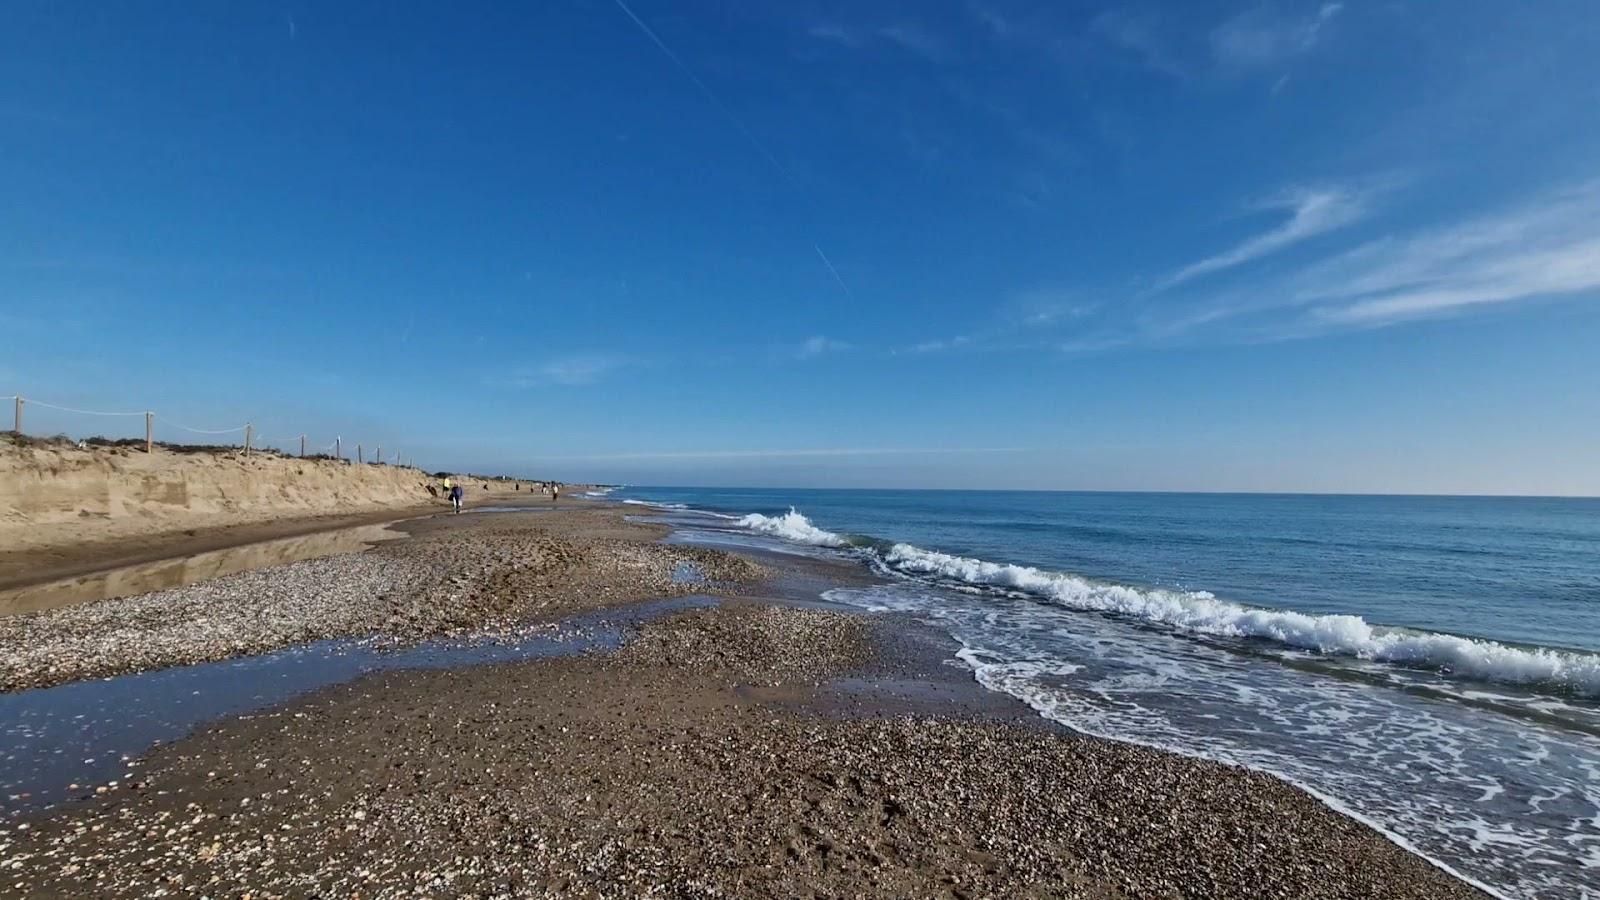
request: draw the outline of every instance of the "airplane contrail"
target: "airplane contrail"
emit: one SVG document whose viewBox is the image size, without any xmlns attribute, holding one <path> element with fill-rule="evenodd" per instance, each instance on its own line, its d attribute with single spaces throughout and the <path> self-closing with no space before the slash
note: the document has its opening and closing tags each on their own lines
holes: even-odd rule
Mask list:
<svg viewBox="0 0 1600 900">
<path fill-rule="evenodd" d="M 853 294 L 825 253 L 818 244 L 814 242 L 813 246 L 822 261 L 846 295 L 848 297 L 853 300 Z"/>
<path fill-rule="evenodd" d="M 696 86 L 709 101 L 729 120 L 776 171 L 792 184 L 797 184 L 788 170 L 766 147 L 743 122 L 647 24 L 635 14 L 623 0 L 615 0 L 616 4 L 638 27 Z"/>
<path fill-rule="evenodd" d="M 752 131 L 746 126 L 741 118 L 703 81 L 697 76 L 691 67 L 668 45 L 622 0 L 613 0 L 617 6 L 691 81 L 709 102 L 713 104 L 763 158 L 798 192 L 801 186 L 793 175 Z M 820 247 L 819 242 L 813 241 L 814 248 L 834 279 L 849 298 L 854 299 L 853 294 L 837 270 Z"/>
</svg>

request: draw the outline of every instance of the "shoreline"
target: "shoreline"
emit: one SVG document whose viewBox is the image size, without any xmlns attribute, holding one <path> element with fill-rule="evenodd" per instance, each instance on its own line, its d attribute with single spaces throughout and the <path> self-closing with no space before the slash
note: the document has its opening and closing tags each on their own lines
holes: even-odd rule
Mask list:
<svg viewBox="0 0 1600 900">
<path fill-rule="evenodd" d="M 364 797 L 370 816 L 344 819 L 336 832 L 304 828 L 306 812 L 277 807 L 278 789 L 259 791 L 249 768 L 262 759 L 318 812 L 311 818 L 324 825 L 355 798 L 325 806 L 351 772 L 348 754 L 400 754 L 425 782 L 442 784 L 471 759 L 492 758 L 497 771 L 537 770 L 537 776 L 481 795 L 498 814 L 539 818 L 561 834 L 583 832 L 585 817 L 533 786 L 588 770 L 617 788 L 607 796 L 618 805 L 638 793 L 679 785 L 679 802 L 711 788 L 702 769 L 640 770 L 619 759 L 611 769 L 583 762 L 585 745 L 615 743 L 647 754 L 675 740 L 707 764 L 738 769 L 751 754 L 719 755 L 724 744 L 775 747 L 808 738 L 828 773 L 841 766 L 884 790 L 842 793 L 810 770 L 797 781 L 792 764 L 744 774 L 752 789 L 769 778 L 791 809 L 771 822 L 759 806 L 725 808 L 712 830 L 760 820 L 768 842 L 789 833 L 783 852 L 765 862 L 854 894 L 864 890 L 1019 893 L 1029 881 L 1048 895 L 1199 889 L 1223 896 L 1406 896 L 1482 896 L 1380 833 L 1273 776 L 1071 732 L 947 665 L 949 639 L 894 617 L 832 611 L 810 589 L 834 576 L 853 577 L 830 562 L 776 559 L 759 553 L 755 560 L 770 575 L 761 585 L 726 591 L 719 607 L 680 613 L 641 625 L 632 641 L 612 653 L 433 671 L 382 672 L 312 693 L 261 714 L 219 723 L 153 753 L 137 770 L 142 788 L 118 787 L 28 818 L 30 830 L 0 836 L 0 860 L 17 860 L 37 879 L 45 874 L 27 863 L 46 847 L 71 856 L 92 847 L 117 857 L 113 836 L 151 817 L 175 822 L 191 796 L 207 811 L 181 814 L 192 826 L 169 833 L 161 867 L 189 889 L 208 870 L 232 887 L 290 884 L 232 854 L 197 841 L 206 834 L 259 844 L 272 823 L 232 812 L 255 797 L 257 810 L 277 809 L 298 859 L 328 861 L 356 851 L 335 840 L 349 834 L 351 844 L 382 846 L 404 822 L 438 816 L 452 827 L 432 836 L 447 857 L 472 855 L 448 835 L 487 826 L 451 806 L 458 789 L 404 793 L 408 817 Z M 659 875 L 673 897 L 688 893 L 695 876 L 655 852 L 671 845 L 679 859 L 697 858 L 726 886 L 786 895 L 747 869 L 760 861 L 747 858 L 739 869 L 710 836 L 696 841 L 672 828 L 685 821 L 683 810 L 661 803 L 631 812 L 650 839 L 631 842 L 614 834 L 624 863 L 604 883 L 619 891 L 623 875 Z M 560 846 L 546 838 L 509 855 L 483 854 L 457 874 L 486 891 L 515 864 L 558 880 L 583 872 Z M 1063 761 L 1092 759 L 1117 767 L 1119 788 L 1137 793 L 1170 776 L 1160 806 L 1146 807 L 1120 796 L 1102 796 L 1096 783 L 1080 784 L 1083 794 L 1062 808 L 1048 800 L 1076 777 Z M 677 552 L 692 548 L 659 544 L 660 527 L 623 523 L 623 510 L 601 510 L 576 517 L 609 519 L 587 524 L 588 533 L 612 552 L 629 543 Z M 980 782 L 1009 813 L 992 821 L 988 832 L 971 832 L 941 794 L 917 786 L 943 779 L 945 793 L 970 794 Z M 1006 760 L 991 774 L 966 765 L 979 749 L 1023 755 L 1055 776 L 1042 795 L 1016 793 L 1030 775 Z M 1305 864 L 1275 873 L 1283 859 L 1250 867 L 1222 823 L 1272 844 L 1276 855 Z M 1117 852 L 1157 834 L 1179 842 L 1115 876 Z M 894 829 L 861 816 L 866 805 L 891 801 L 902 811 L 887 818 L 919 829 L 916 841 L 894 843 Z M 386 546 L 405 547 L 435 531 L 469 534 L 493 529 L 449 521 L 418 525 L 419 536 Z M 1101 846 L 1090 833 L 1108 817 L 1133 829 L 1117 846 Z M 659 586 L 635 572 L 609 586 L 637 601 Z M 451 742 L 450 761 L 429 763 L 415 754 L 427 735 Z M 505 619 L 572 611 L 552 594 L 550 603 L 504 610 Z M 561 885 L 547 879 L 534 889 L 558 895 L 606 890 L 581 879 Z M 1060 841 L 1058 858 L 1077 860 L 1072 879 L 1049 867 L 1038 849 Z M 995 841 L 982 865 L 962 856 L 962 849 L 1003 833 L 1028 837 Z M 438 732 L 444 714 L 467 716 L 483 733 Z M 899 750 L 880 757 L 862 757 L 850 748 L 858 741 L 887 741 Z M 559 530 L 556 517 L 524 516 L 515 530 Z M 357 885 L 315 879 L 334 875 L 318 869 L 294 876 L 332 891 Z M 1160 819 L 1180 806 L 1191 819 L 1176 837 Z M 555 738 L 542 725 L 574 716 L 572 739 Z M 962 772 L 957 779 L 914 758 L 927 753 Z M 65 845 L 55 842 L 90 820 L 103 827 Z M 313 765 L 280 773 L 274 761 L 302 755 Z M 398 869 L 381 878 L 384 885 L 433 883 L 400 878 Z M 103 882 L 75 884 L 98 891 L 136 890 Z M 531 744 L 510 725 L 518 723 L 542 736 Z M 620 705 L 626 710 L 614 721 L 597 711 Z M 1202 832 L 1218 845 L 1189 846 Z M 931 873 L 954 877 L 952 882 L 918 880 Z M 45 880 L 30 885 L 60 889 L 69 883 Z M 304 716 L 326 724 L 323 731 L 303 725 Z M 897 879 L 871 886 L 873 872 Z M 488 582 L 502 576 L 490 566 L 481 576 Z M 904 859 L 882 852 L 888 841 Z M 524 581 L 521 590 L 552 590 Z M 430 859 L 428 865 L 449 870 L 451 864 Z M 394 727 L 397 716 L 412 725 Z"/>
<path fill-rule="evenodd" d="M 310 535 L 333 529 L 398 521 L 449 510 L 448 500 L 427 493 L 437 479 L 421 469 L 320 456 L 299 457 L 268 448 L 249 454 L 236 447 L 156 444 L 151 453 L 126 443 L 80 445 L 68 439 L 19 437 L 0 432 L 0 582 L 0 592 L 100 574 L 110 569 L 169 561 L 269 540 Z M 526 503 L 536 495 L 532 479 L 452 473 L 466 487 L 467 508 L 506 501 Z M 572 484 L 573 499 L 593 485 Z"/>
<path fill-rule="evenodd" d="M 0 551 L 0 593 L 7 593 L 63 581 L 98 577 L 122 568 L 179 561 L 200 554 L 244 548 L 271 541 L 314 536 L 330 532 L 373 525 L 389 525 L 450 514 L 448 501 L 425 499 L 412 504 L 345 513 L 244 516 L 237 520 L 216 521 L 203 517 L 169 529 L 146 534 L 118 534 L 85 541 L 70 540 Z M 550 507 L 548 498 L 531 499 L 528 492 L 493 490 L 485 494 L 468 496 L 464 511 L 469 513 L 485 506 Z M 592 505 L 594 500 L 575 495 L 562 503 L 574 506 Z"/>
<path fill-rule="evenodd" d="M 9 551 L 0 558 L 0 592 L 43 586 L 53 582 L 92 577 L 121 568 L 180 560 L 198 554 L 233 549 L 261 542 L 314 535 L 340 529 L 393 523 L 440 513 L 437 504 L 350 514 L 338 514 L 205 526 L 155 534 L 121 536 L 99 541 Z"/>
<path fill-rule="evenodd" d="M 616 517 L 588 506 L 563 511 L 565 528 L 546 529 L 534 511 L 415 518 L 395 524 L 408 537 L 374 544 L 370 549 L 265 567 L 136 596 L 93 601 L 0 617 L 0 692 L 49 687 L 76 681 L 235 658 L 318 641 L 379 635 L 402 642 L 497 628 L 622 603 L 707 591 L 725 591 L 759 576 L 759 568 L 695 548 L 658 544 L 661 528 L 618 529 Z M 673 572 L 684 563 L 701 567 L 706 583 L 675 582 Z"/>
</svg>

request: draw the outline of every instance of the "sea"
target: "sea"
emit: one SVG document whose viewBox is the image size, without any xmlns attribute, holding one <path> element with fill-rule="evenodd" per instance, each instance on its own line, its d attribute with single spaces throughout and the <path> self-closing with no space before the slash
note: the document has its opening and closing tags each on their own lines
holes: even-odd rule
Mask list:
<svg viewBox="0 0 1600 900">
<path fill-rule="evenodd" d="M 829 590 L 822 598 L 848 607 L 908 614 L 950 634 L 953 659 L 985 687 L 1014 696 L 1045 717 L 1079 732 L 1262 770 L 1282 777 L 1425 858 L 1500 897 L 1600 898 L 1600 499 L 1059 492 L 908 491 L 628 487 L 606 493 L 607 500 L 653 507 L 677 526 L 676 540 L 846 559 L 876 571 L 882 584 Z"/>
</svg>

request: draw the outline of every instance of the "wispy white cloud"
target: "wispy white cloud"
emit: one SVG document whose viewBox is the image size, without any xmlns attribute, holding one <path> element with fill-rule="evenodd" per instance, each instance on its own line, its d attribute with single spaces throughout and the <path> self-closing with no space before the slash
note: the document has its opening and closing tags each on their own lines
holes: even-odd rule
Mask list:
<svg viewBox="0 0 1600 900">
<path fill-rule="evenodd" d="M 1094 18 L 1089 31 L 1120 50 L 1131 54 L 1152 70 L 1185 79 L 1190 75 L 1189 68 L 1181 62 L 1167 35 L 1168 29 L 1165 21 L 1151 13 L 1118 8 L 1109 10 Z"/>
<path fill-rule="evenodd" d="M 555 359 L 531 366 L 514 368 L 500 376 L 491 378 L 490 382 L 503 386 L 526 388 L 557 386 L 583 386 L 595 383 L 625 364 L 623 360 L 612 356 L 596 355 L 581 355 Z"/>
<path fill-rule="evenodd" d="M 822 41 L 829 42 L 852 48 L 858 48 L 867 42 L 870 38 L 869 32 L 858 28 L 853 28 L 830 22 L 816 23 L 808 28 L 807 32 L 811 37 Z"/>
<path fill-rule="evenodd" d="M 1257 343 L 1302 339 L 1560 298 L 1600 300 L 1600 178 L 1467 218 L 1409 229 L 1328 250 L 1305 261 L 1218 284 L 1198 280 L 1181 290 L 1103 291 L 1095 304 L 1073 305 L 1080 291 L 1046 292 L 1063 300 L 1058 312 L 1047 304 L 1036 315 L 1014 302 L 1002 326 L 975 334 L 965 348 L 971 352 L 1055 351 L 1077 355 L 1151 346 Z M 1178 283 L 1258 258 L 1311 235 L 1330 231 L 1369 211 L 1365 193 L 1346 188 L 1333 200 L 1302 199 L 1290 208 L 1290 222 L 1219 255 L 1187 266 L 1166 282 Z M 933 352 L 954 347 L 950 341 L 928 341 L 899 352 Z"/>
<path fill-rule="evenodd" d="M 852 345 L 846 342 L 819 335 L 808 338 L 802 342 L 793 352 L 794 357 L 798 359 L 809 359 L 831 353 L 841 352 L 851 349 Z"/>
<path fill-rule="evenodd" d="M 1240 73 L 1285 63 L 1314 49 L 1323 39 L 1328 27 L 1344 8 L 1341 2 L 1329 2 L 1291 14 L 1274 5 L 1261 5 L 1226 20 L 1207 31 L 1197 25 L 1181 6 L 1159 9 L 1147 6 L 1116 6 L 1101 13 L 1093 19 L 1087 32 L 1093 37 L 1140 62 L 1147 69 L 1182 80 Z M 996 39 L 1020 39 L 1037 45 L 1038 41 L 989 9 L 974 7 L 974 13 Z"/>
<path fill-rule="evenodd" d="M 908 347 L 906 352 L 920 354 L 935 353 L 958 349 L 969 346 L 973 343 L 972 338 L 966 335 L 957 335 L 950 338 L 927 340 Z"/>
<path fill-rule="evenodd" d="M 1468 219 L 1371 240 L 1284 272 L 1208 294 L 1191 292 L 1111 331 L 1129 345 L 1210 339 L 1256 342 L 1306 338 L 1357 328 L 1379 328 L 1419 319 L 1448 317 L 1484 307 L 1589 293 L 1600 299 L 1600 184 L 1599 180 L 1551 192 L 1534 200 Z"/>
<path fill-rule="evenodd" d="M 1001 307 L 988 326 L 948 337 L 930 339 L 889 350 L 891 355 L 921 355 L 960 351 L 969 352 L 1019 351 L 1048 349 L 1059 339 L 1052 336 L 1067 322 L 1089 316 L 1099 308 L 1099 303 L 1084 296 L 1081 292 L 1056 289 L 1033 289 L 1019 293 Z"/>
<path fill-rule="evenodd" d="M 1369 196 L 1366 192 L 1336 187 L 1298 188 L 1285 191 L 1259 205 L 1259 209 L 1288 212 L 1288 219 L 1273 229 L 1250 238 L 1228 250 L 1185 266 L 1158 284 L 1160 289 L 1171 288 L 1197 278 L 1231 268 L 1265 256 L 1307 239 L 1353 223 L 1367 213 Z"/>
<path fill-rule="evenodd" d="M 947 58 L 949 51 L 948 43 L 937 35 L 914 23 L 902 21 L 884 25 L 864 26 L 827 22 L 812 25 L 806 32 L 813 38 L 852 49 L 859 49 L 875 43 L 886 43 L 917 56 L 936 61 Z"/>
<path fill-rule="evenodd" d="M 896 23 L 877 29 L 877 34 L 884 39 L 910 52 L 932 59 L 943 58 L 948 50 L 943 40 L 915 25 L 907 23 Z"/>
<path fill-rule="evenodd" d="M 1083 317 L 1092 313 L 1100 305 L 1079 291 L 1069 291 L 1058 289 L 1036 289 L 1020 292 L 1012 301 L 1006 317 L 1006 327 L 1011 330 L 1036 328 Z"/>
<path fill-rule="evenodd" d="M 1270 6 L 1257 7 L 1219 25 L 1210 33 L 1210 45 L 1214 59 L 1223 66 L 1240 69 L 1276 64 L 1314 48 L 1325 28 L 1343 9 L 1343 3 L 1326 2 L 1309 14 L 1288 17 Z"/>
<path fill-rule="evenodd" d="M 1019 36 L 1020 26 L 1005 13 L 986 3 L 974 2 L 968 6 L 973 16 L 987 28 L 993 37 L 1003 40 Z"/>
<path fill-rule="evenodd" d="M 1301 272 L 1291 297 L 1295 303 L 1309 307 L 1314 320 L 1330 324 L 1382 325 L 1411 319 L 1447 315 L 1473 307 L 1600 290 L 1600 180 L 1559 191 L 1527 205 L 1478 218 L 1463 224 L 1436 228 L 1410 237 L 1370 242 Z"/>
</svg>

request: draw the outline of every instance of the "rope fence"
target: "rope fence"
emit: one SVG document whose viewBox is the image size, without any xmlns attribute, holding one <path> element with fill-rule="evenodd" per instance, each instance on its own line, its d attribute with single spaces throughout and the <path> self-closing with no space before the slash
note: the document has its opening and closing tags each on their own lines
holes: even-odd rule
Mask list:
<svg viewBox="0 0 1600 900">
<path fill-rule="evenodd" d="M 144 411 L 136 412 L 108 412 L 84 410 L 50 404 L 42 401 L 27 399 L 14 395 L 11 399 L 21 402 L 31 403 L 37 406 L 70 413 L 106 417 L 124 417 L 145 415 Z"/>
<path fill-rule="evenodd" d="M 242 449 L 246 456 L 268 445 L 293 446 L 298 442 L 298 454 L 293 454 L 287 449 L 271 448 L 284 455 L 308 456 L 308 435 L 301 434 L 290 437 L 268 437 L 257 434 L 251 422 L 231 427 L 214 429 L 196 428 L 161 416 L 152 411 L 117 412 L 82 409 L 49 403 L 20 395 L 0 396 L 0 402 L 10 401 L 13 405 L 13 434 L 19 438 L 24 436 L 24 413 L 26 408 L 32 406 L 73 415 L 113 418 L 145 417 L 144 449 L 147 454 L 153 452 L 156 443 L 155 434 L 157 422 L 183 432 L 210 437 L 242 433 Z M 329 456 L 343 461 L 347 459 L 342 436 L 337 436 L 328 445 L 312 449 L 310 456 Z M 348 460 L 359 464 L 367 464 L 365 443 L 357 442 L 353 459 Z M 373 464 L 384 464 L 382 445 L 374 445 Z M 397 449 L 391 456 L 391 465 L 405 465 Z"/>
<path fill-rule="evenodd" d="M 249 424 L 221 429 L 199 429 L 180 424 L 159 416 L 155 416 L 156 419 L 166 424 L 187 432 L 204 435 L 217 435 L 241 432 L 249 428 Z"/>
</svg>

